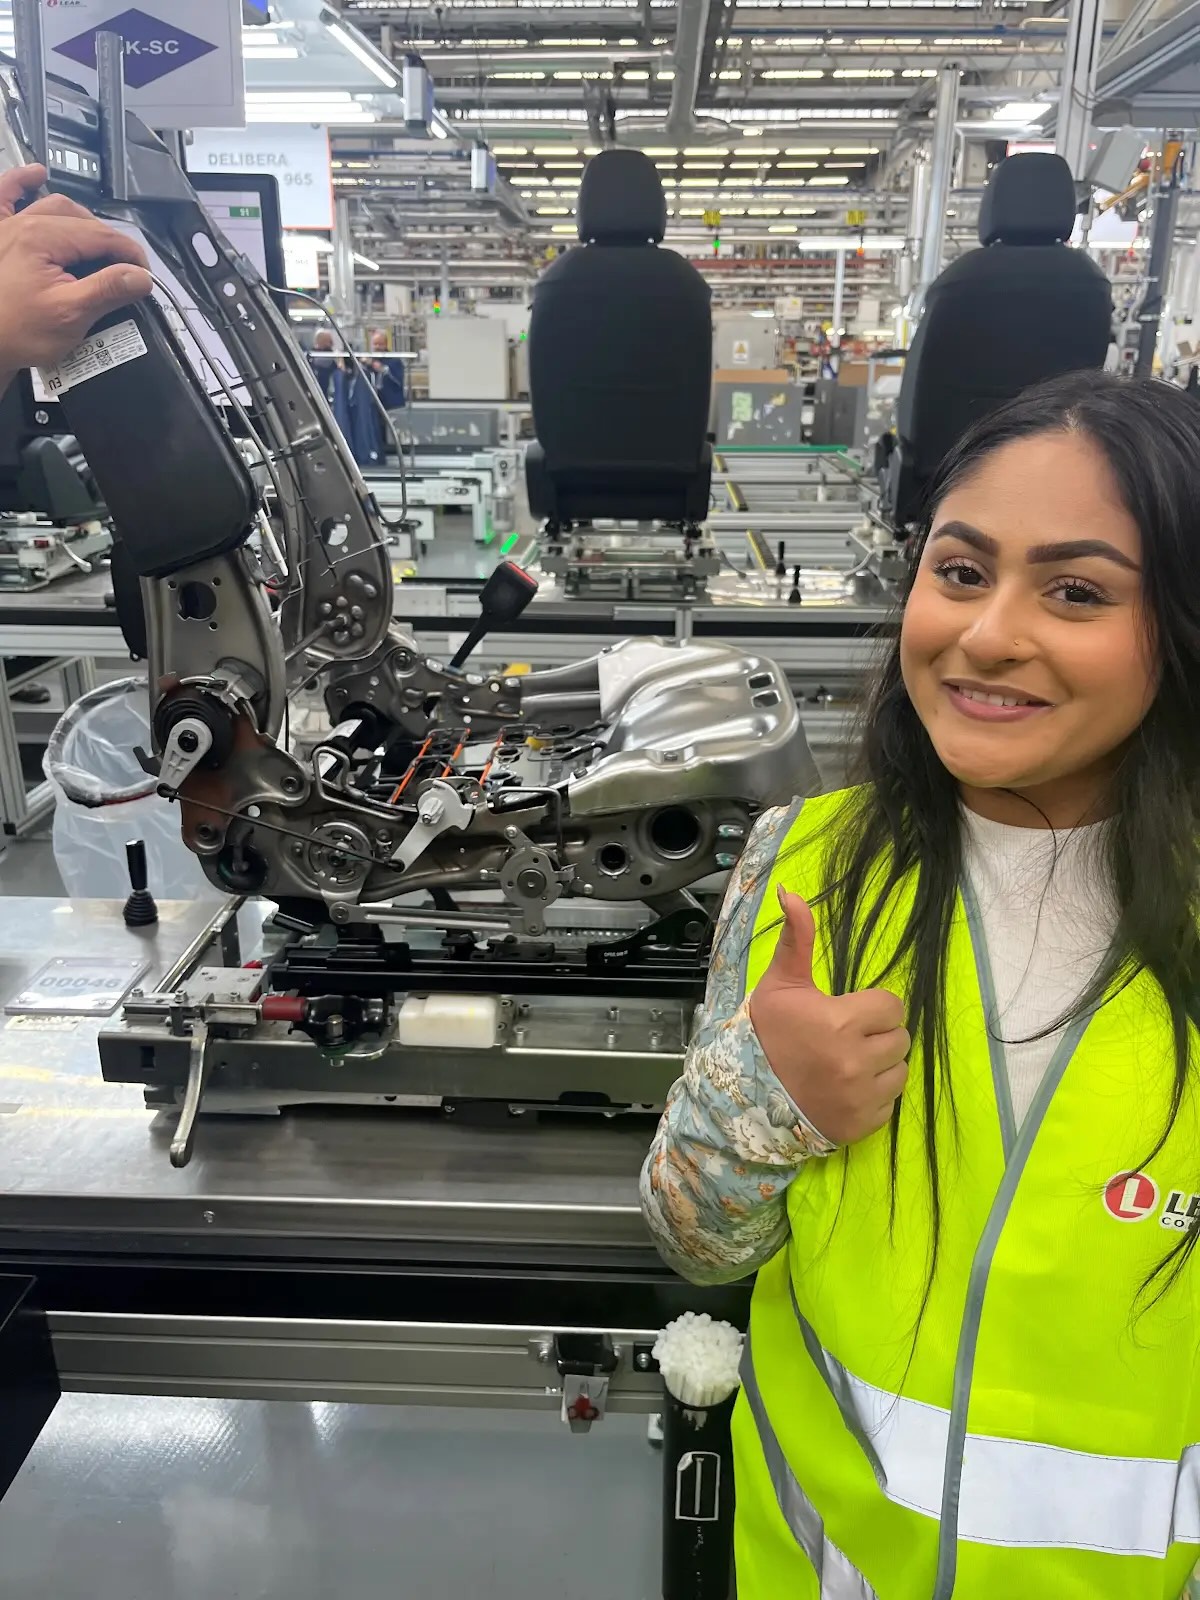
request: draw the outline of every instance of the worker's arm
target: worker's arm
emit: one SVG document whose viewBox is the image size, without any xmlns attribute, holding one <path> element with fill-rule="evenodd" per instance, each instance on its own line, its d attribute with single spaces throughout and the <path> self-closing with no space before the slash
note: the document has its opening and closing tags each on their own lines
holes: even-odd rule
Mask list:
<svg viewBox="0 0 1200 1600">
<path fill-rule="evenodd" d="M 670 1265 L 695 1283 L 719 1283 L 743 1277 L 774 1255 L 787 1237 L 786 1190 L 805 1160 L 833 1149 L 808 1122 L 772 1071 L 751 1025 L 747 999 L 741 991 L 742 956 L 753 937 L 758 898 L 754 888 L 772 868 L 787 829 L 789 812 L 778 808 L 759 818 L 728 890 L 716 936 L 704 1007 L 685 1061 L 684 1074 L 672 1090 L 642 1174 L 641 1193 L 644 1214 L 659 1251 Z"/>
<path fill-rule="evenodd" d="M 137 243 L 64 196 L 54 195 L 37 200 L 18 213 L 17 205 L 47 182 L 45 168 L 30 165 L 0 175 L 0 392 L 22 368 L 55 364 L 80 344 L 99 317 L 150 294 L 152 283 L 144 253 Z M 87 266 L 90 275 L 78 279 L 71 269 Z"/>
</svg>

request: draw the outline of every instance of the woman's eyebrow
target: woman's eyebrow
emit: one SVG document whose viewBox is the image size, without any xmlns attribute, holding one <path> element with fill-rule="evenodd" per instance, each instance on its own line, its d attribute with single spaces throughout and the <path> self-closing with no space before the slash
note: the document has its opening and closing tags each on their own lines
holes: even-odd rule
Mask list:
<svg viewBox="0 0 1200 1600">
<path fill-rule="evenodd" d="M 1140 572 L 1140 567 L 1134 560 L 1109 542 L 1097 539 L 1078 539 L 1044 544 L 1032 547 L 1027 551 L 1027 559 L 1030 564 L 1051 564 L 1088 557 L 1102 558 L 1133 572 Z"/>
<path fill-rule="evenodd" d="M 930 543 L 949 537 L 966 544 L 986 555 L 995 556 L 1000 553 L 1000 545 L 998 541 L 969 524 L 959 521 L 951 521 L 940 526 L 932 533 Z"/>
<path fill-rule="evenodd" d="M 1106 559 L 1123 568 L 1136 573 L 1141 570 L 1138 564 L 1121 550 L 1107 541 L 1096 539 L 1078 539 L 1046 543 L 1031 547 L 1025 555 L 1030 565 L 1052 564 L 1090 557 Z M 967 523 L 955 521 L 941 525 L 931 536 L 931 542 L 946 538 L 952 538 L 973 548 L 986 555 L 994 557 L 1000 553 L 1000 542 Z"/>
</svg>

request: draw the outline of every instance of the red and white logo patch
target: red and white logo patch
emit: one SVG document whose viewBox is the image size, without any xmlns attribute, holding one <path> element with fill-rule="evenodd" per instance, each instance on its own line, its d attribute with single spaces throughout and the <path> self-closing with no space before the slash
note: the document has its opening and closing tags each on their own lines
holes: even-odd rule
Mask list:
<svg viewBox="0 0 1200 1600">
<path fill-rule="evenodd" d="M 1116 1174 L 1105 1187 L 1103 1198 L 1105 1207 L 1115 1219 L 1125 1222 L 1137 1222 L 1143 1220 L 1157 1208 L 1159 1196 L 1158 1185 L 1148 1175 L 1139 1172 L 1127 1173 Z"/>
</svg>

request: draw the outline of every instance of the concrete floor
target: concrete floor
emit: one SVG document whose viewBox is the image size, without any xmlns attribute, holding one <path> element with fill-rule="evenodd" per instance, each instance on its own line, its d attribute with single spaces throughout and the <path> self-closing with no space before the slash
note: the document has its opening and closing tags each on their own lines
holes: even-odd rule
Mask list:
<svg viewBox="0 0 1200 1600">
<path fill-rule="evenodd" d="M 62 879 L 56 866 L 48 821 L 45 830 L 21 839 L 9 840 L 0 857 L 0 896 L 61 896 L 64 892 Z"/>
<path fill-rule="evenodd" d="M 654 1600 L 659 1594 L 661 1457 L 647 1445 L 645 1417 L 614 1416 L 575 1437 L 553 1415 L 330 1404 L 65 1395 L 0 1508 L 0 1592 L 6 1600 L 490 1600 Z"/>
</svg>

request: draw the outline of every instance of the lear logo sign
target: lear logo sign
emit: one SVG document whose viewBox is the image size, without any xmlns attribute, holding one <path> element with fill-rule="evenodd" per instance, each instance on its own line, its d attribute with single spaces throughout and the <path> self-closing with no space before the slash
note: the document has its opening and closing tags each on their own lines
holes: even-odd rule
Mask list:
<svg viewBox="0 0 1200 1600">
<path fill-rule="evenodd" d="M 1159 1188 L 1153 1179 L 1143 1173 L 1121 1173 L 1113 1177 L 1105 1187 L 1103 1198 L 1105 1207 L 1112 1217 L 1123 1222 L 1140 1222 L 1159 1210 Z M 1160 1226 L 1173 1231 L 1188 1231 L 1200 1216 L 1200 1194 L 1174 1188 L 1168 1194 L 1167 1200 L 1158 1217 Z"/>
<path fill-rule="evenodd" d="M 104 27 L 120 35 L 124 41 L 126 83 L 132 88 L 139 89 L 215 51 L 216 45 L 137 9 L 130 9 L 112 18 Z M 58 52 L 94 70 L 96 64 L 96 29 L 91 29 L 55 47 Z"/>
</svg>

